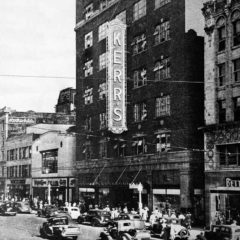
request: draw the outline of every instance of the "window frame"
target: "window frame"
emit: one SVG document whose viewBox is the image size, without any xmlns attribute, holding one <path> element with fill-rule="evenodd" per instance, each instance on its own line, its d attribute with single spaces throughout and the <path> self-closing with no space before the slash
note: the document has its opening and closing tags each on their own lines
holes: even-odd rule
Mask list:
<svg viewBox="0 0 240 240">
<path fill-rule="evenodd" d="M 162 7 L 169 3 L 171 3 L 171 0 L 155 0 L 155 9 L 157 9 Z"/>
<path fill-rule="evenodd" d="M 84 39 L 84 43 L 85 49 L 87 49 L 93 46 L 93 33 L 91 30 L 89 33 L 85 34 Z"/>
<path fill-rule="evenodd" d="M 156 97 L 155 102 L 155 118 L 170 116 L 171 114 L 171 99 L 170 95 L 166 95 L 164 96 Z"/>
<path fill-rule="evenodd" d="M 233 12 L 232 17 L 232 35 L 233 33 L 232 38 L 233 46 L 236 47 L 234 46 L 239 46 L 240 44 L 240 11 L 238 10 L 237 10 Z"/>
<path fill-rule="evenodd" d="M 84 76 L 87 77 L 93 74 L 93 59 L 89 59 L 91 60 L 86 61 L 84 65 Z"/>
<path fill-rule="evenodd" d="M 217 28 L 218 44 L 218 52 L 224 51 L 226 48 L 226 19 L 222 16 L 220 17 L 219 17 L 216 24 Z"/>
<path fill-rule="evenodd" d="M 170 34 L 170 20 L 165 20 L 165 21 L 157 25 L 156 25 L 154 33 L 153 32 L 154 38 L 154 45 L 158 45 L 165 42 L 170 40 L 171 39 Z"/>
<path fill-rule="evenodd" d="M 226 83 L 226 64 L 225 62 L 217 65 L 218 69 L 218 86 L 221 87 L 225 85 Z"/>
<path fill-rule="evenodd" d="M 133 87 L 134 89 L 145 86 L 146 84 L 147 86 L 147 69 L 144 67 L 141 68 L 136 70 L 133 73 L 134 86 Z"/>
<path fill-rule="evenodd" d="M 133 7 L 133 21 L 136 21 L 145 16 L 146 16 L 147 6 L 147 1 L 145 0 L 141 0 L 137 2 L 136 2 Z"/>
<path fill-rule="evenodd" d="M 148 113 L 147 106 L 146 102 L 138 102 L 140 103 L 135 103 L 133 106 L 133 118 L 135 123 L 140 122 L 147 120 L 148 116 Z"/>
<path fill-rule="evenodd" d="M 160 81 L 171 78 L 171 65 L 170 58 L 168 57 L 166 57 L 162 59 L 157 61 L 155 64 L 154 70 L 154 77 L 155 81 Z"/>
</svg>

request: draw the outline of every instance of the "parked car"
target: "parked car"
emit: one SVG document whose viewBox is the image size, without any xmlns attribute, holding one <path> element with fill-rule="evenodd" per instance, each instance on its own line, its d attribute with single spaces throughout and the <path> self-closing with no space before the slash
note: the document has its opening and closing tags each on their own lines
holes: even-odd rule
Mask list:
<svg viewBox="0 0 240 240">
<path fill-rule="evenodd" d="M 60 212 L 64 212 L 69 214 L 72 218 L 73 219 L 78 219 L 81 214 L 80 211 L 81 210 L 77 207 L 60 207 L 59 210 Z"/>
<path fill-rule="evenodd" d="M 37 215 L 40 217 L 47 217 L 47 218 L 52 216 L 58 213 L 58 208 L 56 206 L 52 205 L 47 205 L 45 206 L 41 209 L 38 210 Z"/>
<path fill-rule="evenodd" d="M 146 230 L 144 225 L 143 222 L 144 221 L 141 221 L 142 225 L 140 229 L 140 225 L 139 223 L 139 227 L 137 230 L 135 227 L 134 221 L 130 220 L 118 220 L 116 221 L 115 221 L 113 226 L 109 226 L 111 227 L 105 229 L 104 232 L 101 232 L 100 237 L 101 240 L 133 240 L 131 239 L 138 240 L 150 240 L 151 236 L 149 231 Z"/>
<path fill-rule="evenodd" d="M 138 214 L 122 213 L 120 213 L 117 219 L 114 220 L 131 220 L 133 224 L 135 229 L 143 229 L 141 228 L 146 227 L 146 225 L 145 221 L 143 221 L 141 216 Z"/>
<path fill-rule="evenodd" d="M 107 226 L 111 221 L 111 215 L 108 211 L 96 209 L 92 209 L 94 210 L 89 210 L 88 212 L 83 214 L 84 215 L 79 216 L 77 220 L 79 224 L 80 223 L 87 224 L 94 226 Z"/>
<path fill-rule="evenodd" d="M 42 237 L 47 238 L 55 238 L 59 240 L 62 239 L 70 237 L 75 240 L 77 239 L 79 234 L 80 234 L 80 229 L 78 225 L 72 220 L 70 216 L 69 216 L 60 214 L 53 217 L 51 217 L 45 222 L 44 222 L 40 228 L 40 233 Z"/>
<path fill-rule="evenodd" d="M 211 230 L 206 230 L 204 235 L 207 240 L 239 240 L 240 238 L 240 226 L 224 225 L 212 225 L 210 229 Z"/>
<path fill-rule="evenodd" d="M 5 216 L 16 216 L 17 213 L 12 202 L 5 202 L 7 203 L 3 203 L 0 207 L 0 215 Z"/>
<path fill-rule="evenodd" d="M 27 202 L 15 202 L 14 205 L 14 209 L 15 209 L 17 213 L 31 213 L 31 211 L 32 211 L 29 203 Z"/>
</svg>

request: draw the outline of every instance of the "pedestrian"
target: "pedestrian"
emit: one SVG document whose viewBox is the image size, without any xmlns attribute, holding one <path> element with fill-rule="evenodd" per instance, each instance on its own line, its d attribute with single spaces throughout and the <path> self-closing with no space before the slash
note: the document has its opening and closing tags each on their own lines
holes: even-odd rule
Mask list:
<svg viewBox="0 0 240 240">
<path fill-rule="evenodd" d="M 133 214 L 137 214 L 137 213 L 133 207 L 130 213 Z"/>
<path fill-rule="evenodd" d="M 128 209 L 126 204 L 124 208 L 123 207 L 123 212 L 126 213 L 128 213 Z"/>
<path fill-rule="evenodd" d="M 234 219 L 231 225 L 232 226 L 237 226 L 237 221 L 235 220 Z"/>
</svg>

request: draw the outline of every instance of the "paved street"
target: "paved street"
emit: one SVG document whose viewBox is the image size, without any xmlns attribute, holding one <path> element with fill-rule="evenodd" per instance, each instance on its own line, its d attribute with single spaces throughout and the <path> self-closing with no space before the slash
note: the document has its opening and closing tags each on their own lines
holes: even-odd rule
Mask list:
<svg viewBox="0 0 240 240">
<path fill-rule="evenodd" d="M 0 239 L 3 240 L 37 240 L 42 239 L 39 234 L 39 227 L 45 219 L 44 218 L 40 218 L 36 216 L 33 214 L 24 214 L 22 215 L 18 214 L 17 216 L 11 217 L 6 217 L 0 216 Z M 78 240 L 94 240 L 98 239 L 99 235 L 102 230 L 102 228 L 88 226 L 80 225 L 81 227 L 81 233 L 78 238 Z M 199 233 L 199 230 L 192 230 L 191 232 L 191 236 L 189 240 L 194 240 L 196 235 Z"/>
</svg>

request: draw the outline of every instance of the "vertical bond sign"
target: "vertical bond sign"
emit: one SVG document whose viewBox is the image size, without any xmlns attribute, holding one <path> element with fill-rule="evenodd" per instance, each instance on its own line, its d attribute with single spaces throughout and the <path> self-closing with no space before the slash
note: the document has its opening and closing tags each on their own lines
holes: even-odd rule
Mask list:
<svg viewBox="0 0 240 240">
<path fill-rule="evenodd" d="M 116 19 L 109 22 L 108 29 L 107 39 L 108 59 L 107 75 L 108 97 L 107 101 L 108 107 L 108 129 L 116 134 L 121 134 L 122 132 L 127 130 L 126 121 L 126 70 L 125 48 L 126 30 L 126 26 L 120 20 Z"/>
</svg>

